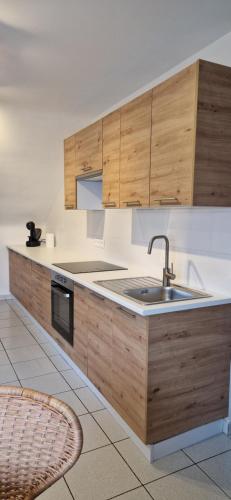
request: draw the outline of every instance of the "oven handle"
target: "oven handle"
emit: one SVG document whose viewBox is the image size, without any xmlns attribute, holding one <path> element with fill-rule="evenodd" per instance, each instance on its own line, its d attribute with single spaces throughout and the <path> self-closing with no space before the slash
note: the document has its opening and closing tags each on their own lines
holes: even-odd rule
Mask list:
<svg viewBox="0 0 231 500">
<path fill-rule="evenodd" d="M 69 299 L 71 297 L 71 293 L 70 292 L 66 292 L 66 291 L 60 288 L 52 286 L 52 293 L 56 293 L 55 294 L 63 297 Z"/>
</svg>

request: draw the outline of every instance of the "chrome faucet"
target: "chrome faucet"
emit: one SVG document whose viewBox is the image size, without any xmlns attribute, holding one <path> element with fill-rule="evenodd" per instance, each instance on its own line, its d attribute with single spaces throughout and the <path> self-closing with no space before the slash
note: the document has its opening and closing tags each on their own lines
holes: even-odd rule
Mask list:
<svg viewBox="0 0 231 500">
<path fill-rule="evenodd" d="M 168 238 L 164 235 L 156 235 L 158 236 L 153 236 L 149 242 L 148 249 L 148 254 L 151 254 L 153 245 L 155 240 L 162 239 L 165 241 L 165 266 L 163 269 L 163 286 L 165 287 L 169 287 L 170 285 L 170 280 L 174 280 L 176 276 L 173 272 L 173 264 L 171 264 L 171 270 L 169 267 L 169 242 Z"/>
</svg>

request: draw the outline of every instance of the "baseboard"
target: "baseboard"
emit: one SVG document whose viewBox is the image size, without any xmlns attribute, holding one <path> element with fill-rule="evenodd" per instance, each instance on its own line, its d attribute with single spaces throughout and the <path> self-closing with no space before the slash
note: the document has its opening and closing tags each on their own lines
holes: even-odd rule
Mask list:
<svg viewBox="0 0 231 500">
<path fill-rule="evenodd" d="M 0 301 L 3 300 L 9 300 L 13 298 L 13 297 L 10 293 L 8 294 L 0 294 Z"/>
<path fill-rule="evenodd" d="M 27 315 L 31 320 L 44 334 L 47 338 L 47 340 L 53 344 L 57 350 L 73 369 L 82 379 L 117 421 L 120 426 L 124 429 L 127 434 L 139 448 L 149 462 L 151 463 L 158 459 L 176 452 L 182 449 L 205 440 L 223 432 L 226 434 L 231 433 L 231 418 L 221 419 L 205 425 L 196 428 L 156 444 L 145 445 L 138 437 L 129 426 L 111 405 L 97 389 L 88 378 L 58 344 L 24 307 L 12 296 L 9 298 L 14 298 L 23 313 Z"/>
<path fill-rule="evenodd" d="M 228 417 L 223 420 L 223 430 L 222 430 L 224 434 L 229 435 L 231 435 L 231 417 Z"/>
</svg>

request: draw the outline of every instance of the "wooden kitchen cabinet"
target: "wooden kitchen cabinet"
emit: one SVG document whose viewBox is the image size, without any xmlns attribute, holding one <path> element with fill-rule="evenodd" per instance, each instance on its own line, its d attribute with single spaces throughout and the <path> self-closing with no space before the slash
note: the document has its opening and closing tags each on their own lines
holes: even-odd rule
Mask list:
<svg viewBox="0 0 231 500">
<path fill-rule="evenodd" d="M 35 318 L 42 326 L 46 330 L 51 334 L 51 274 L 49 269 L 39 264 L 32 262 L 32 314 Z"/>
<path fill-rule="evenodd" d="M 76 284 L 74 286 L 74 343 L 73 350 L 74 358 L 76 362 L 82 371 L 87 375 L 88 357 L 88 318 L 89 312 L 88 312 L 87 289 Z"/>
<path fill-rule="evenodd" d="M 31 298 L 31 260 L 13 251 L 9 251 L 9 267 L 10 289 L 11 293 L 18 299 L 29 312 L 31 312 L 32 305 Z"/>
<path fill-rule="evenodd" d="M 88 376 L 89 378 L 100 392 L 111 402 L 112 398 L 112 346 L 112 325 L 113 303 L 102 296 L 90 291 L 87 292 L 88 298 L 88 315 L 87 319 L 88 327 L 88 352 L 87 356 L 88 362 Z"/>
<path fill-rule="evenodd" d="M 103 204 L 105 208 L 119 208 L 120 169 L 120 109 L 106 116 L 103 120 Z"/>
<path fill-rule="evenodd" d="M 202 60 L 198 61 L 115 111 L 80 131 L 65 141 L 65 208 L 76 208 L 76 176 L 84 176 L 103 171 L 103 204 L 105 208 L 146 207 L 169 205 L 196 206 L 231 206 L 231 68 Z"/>
<path fill-rule="evenodd" d="M 75 155 L 76 143 L 76 134 L 64 140 L 64 180 L 65 202 L 65 209 L 75 209 L 77 205 L 76 194 L 76 159 Z"/>
<path fill-rule="evenodd" d="M 220 305 L 165 313 L 144 317 L 133 312 L 78 284 L 74 285 L 74 346 L 70 346 L 51 325 L 51 305 L 50 270 L 43 266 L 23 257 L 15 252 L 9 250 L 10 280 L 10 291 L 31 313 L 35 318 L 55 339 L 139 437 L 146 444 L 157 443 L 195 428 L 228 416 L 231 345 L 230 340 L 231 320 L 231 304 Z"/>
<path fill-rule="evenodd" d="M 162 83 L 153 89 L 152 116 L 152 136 L 151 159 L 150 192 L 150 206 L 163 205 L 220 206 L 231 206 L 231 106 L 231 68 L 200 60 Z"/>
<path fill-rule="evenodd" d="M 126 421 L 140 438 L 145 442 L 146 438 L 147 391 L 147 358 L 148 336 L 148 320 L 115 304 L 114 303 L 112 323 L 112 373 L 111 377 L 112 393 L 112 402 L 113 406 Z"/>
<path fill-rule="evenodd" d="M 83 129 L 76 133 L 76 176 L 82 176 L 89 175 L 90 173 L 94 173 L 102 170 L 102 120 L 98 120 L 98 121 Z"/>
<path fill-rule="evenodd" d="M 147 442 L 157 442 L 182 433 L 199 426 L 227 417 L 229 405 L 229 390 L 231 345 L 230 340 L 231 318 L 231 304 L 169 313 L 150 317 L 149 327 L 147 410 Z"/>
<path fill-rule="evenodd" d="M 149 91 L 130 102 L 121 108 L 121 138 L 120 161 L 120 207 L 130 207 L 134 206 L 149 207 L 150 159 L 151 137 L 151 118 L 152 96 L 152 91 Z"/>
</svg>

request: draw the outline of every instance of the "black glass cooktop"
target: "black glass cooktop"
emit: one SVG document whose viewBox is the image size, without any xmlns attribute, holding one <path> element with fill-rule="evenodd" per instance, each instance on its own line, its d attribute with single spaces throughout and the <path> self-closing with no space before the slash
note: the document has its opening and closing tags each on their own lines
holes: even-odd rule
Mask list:
<svg viewBox="0 0 231 500">
<path fill-rule="evenodd" d="M 84 273 L 98 272 L 107 271 L 126 270 L 128 268 L 126 268 L 109 263 L 102 261 L 85 261 L 83 262 L 79 262 L 57 263 L 53 263 L 53 265 L 58 267 L 73 274 Z"/>
</svg>

